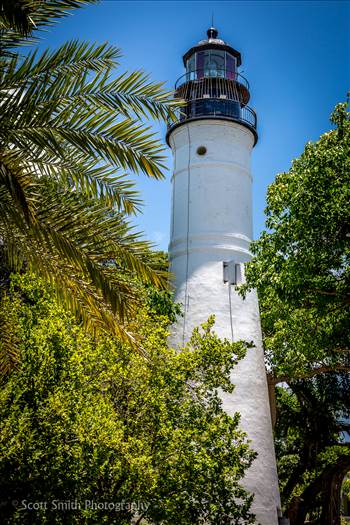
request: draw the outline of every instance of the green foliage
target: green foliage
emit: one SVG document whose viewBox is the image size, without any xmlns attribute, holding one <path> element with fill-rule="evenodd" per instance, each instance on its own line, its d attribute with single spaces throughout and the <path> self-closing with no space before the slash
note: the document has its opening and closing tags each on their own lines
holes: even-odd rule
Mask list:
<svg viewBox="0 0 350 525">
<path fill-rule="evenodd" d="M 347 374 L 329 374 L 323 376 L 321 375 L 311 379 L 291 382 L 288 389 L 278 387 L 277 392 L 277 399 L 279 414 L 275 431 L 276 435 L 276 451 L 279 459 L 282 484 L 282 494 L 289 498 L 293 489 L 299 484 L 303 485 L 302 481 L 307 471 L 311 472 L 319 466 L 324 465 L 326 460 L 325 450 L 330 457 L 332 450 L 337 451 L 337 445 L 342 443 L 342 433 L 348 434 L 350 427 L 346 420 L 350 417 L 349 395 L 350 379 Z M 285 489 L 286 483 L 292 479 L 294 484 L 289 484 L 289 488 Z"/>
<path fill-rule="evenodd" d="M 267 355 L 276 376 L 298 377 L 308 375 L 317 367 L 331 369 L 346 369 L 349 349 L 350 317 L 350 246 L 349 242 L 350 206 L 350 119 L 346 104 L 338 104 L 332 116 L 333 130 L 321 136 L 319 141 L 307 144 L 304 152 L 293 164 L 289 172 L 280 174 L 269 188 L 267 197 L 266 220 L 267 229 L 253 245 L 254 258 L 247 268 L 248 287 L 257 287 L 262 308 L 262 319 Z"/>
<path fill-rule="evenodd" d="M 2 308 L 15 318 L 21 351 L 21 362 L 9 377 L 4 378 L 0 396 L 0 520 L 9 524 L 44 523 L 70 524 L 101 523 L 129 524 L 137 515 L 134 509 L 128 510 L 123 503 L 140 502 L 145 504 L 142 514 L 147 523 L 182 525 L 201 523 L 216 524 L 246 524 L 255 522 L 249 511 L 251 498 L 240 485 L 240 481 L 254 457 L 243 432 L 238 429 L 239 415 L 230 418 L 222 409 L 218 389 L 231 392 L 230 370 L 245 353 L 244 344 L 220 341 L 212 329 L 215 320 L 211 319 L 200 329 L 195 330 L 189 343 L 180 353 L 167 347 L 169 316 L 155 314 L 154 303 L 139 310 L 134 322 L 143 337 L 143 348 L 147 357 L 131 350 L 113 337 L 101 337 L 96 340 L 85 334 L 70 315 L 65 312 L 41 281 L 30 274 L 12 276 L 9 293 L 3 300 Z M 85 499 L 100 502 L 120 502 L 120 510 L 85 509 Z M 57 511 L 52 508 L 54 500 L 81 502 L 82 508 L 74 511 Z M 47 507 L 33 511 L 23 510 L 24 501 L 48 501 Z M 162 304 L 168 314 L 169 309 L 165 300 Z M 146 290 L 146 304 L 150 295 Z"/>
<path fill-rule="evenodd" d="M 11 50 L 14 46 L 23 45 L 27 45 L 38 40 L 38 30 L 41 30 L 56 23 L 59 19 L 69 15 L 72 10 L 88 4 L 94 3 L 98 0 L 0 0 L 0 34 L 2 45 L 2 52 L 6 57 L 6 53 L 11 54 Z"/>
<path fill-rule="evenodd" d="M 125 324 L 139 306 L 137 281 L 166 289 L 167 274 L 160 270 L 148 244 L 129 224 L 127 216 L 139 212 L 141 202 L 127 173 L 139 173 L 158 179 L 163 178 L 163 146 L 150 129 L 145 119 L 153 118 L 163 120 L 171 114 L 174 103 L 171 93 L 165 91 L 162 84 L 151 82 L 143 71 L 115 73 L 121 51 L 108 44 L 92 44 L 76 41 L 67 42 L 55 50 L 47 50 L 40 54 L 36 51 L 21 56 L 15 46 L 32 42 L 32 35 L 90 0 L 16 0 L 16 2 L 2 2 L 0 17 L 2 44 L 0 51 L 0 102 L 2 115 L 0 125 L 0 236 L 4 245 L 3 255 L 14 270 L 19 271 L 24 267 L 46 279 L 53 286 L 62 304 L 71 309 L 92 333 L 106 330 L 133 343 L 136 337 L 125 329 Z"/>
<path fill-rule="evenodd" d="M 344 495 L 349 499 L 350 499 L 350 476 L 348 475 L 344 478 L 342 489 Z"/>
<path fill-rule="evenodd" d="M 311 518 L 321 520 L 316 522 L 322 525 L 330 523 L 329 509 L 339 518 L 341 482 L 345 472 L 350 469 L 350 449 L 348 441 L 350 427 L 349 423 L 350 413 L 349 397 L 350 379 L 348 375 L 344 374 L 328 374 L 317 376 L 311 379 L 290 382 L 290 388 L 277 388 L 278 417 L 275 432 L 275 442 L 283 505 L 291 519 L 292 525 L 302 523 L 307 514 Z"/>
<path fill-rule="evenodd" d="M 331 118 L 334 128 L 314 143 L 308 143 L 300 157 L 294 161 L 289 172 L 279 174 L 267 190 L 266 229 L 252 246 L 254 256 L 246 269 L 247 285 L 241 288 L 243 295 L 250 288 L 257 288 L 260 302 L 264 344 L 271 390 L 280 382 L 288 383 L 282 388 L 277 388 L 276 407 L 272 406 L 277 415 L 276 444 L 282 499 L 292 525 L 303 525 L 306 519 L 321 525 L 339 522 L 341 481 L 350 465 L 349 447 L 342 441 L 342 433 L 350 430 L 344 419 L 350 415 L 349 391 L 350 313 L 350 246 L 349 242 L 350 228 L 350 116 L 346 104 L 338 104 Z"/>
</svg>

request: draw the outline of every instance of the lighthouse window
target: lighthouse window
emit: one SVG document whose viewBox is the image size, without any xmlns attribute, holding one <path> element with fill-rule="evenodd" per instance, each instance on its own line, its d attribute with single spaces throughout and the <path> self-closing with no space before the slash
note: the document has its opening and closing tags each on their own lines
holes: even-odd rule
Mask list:
<svg viewBox="0 0 350 525">
<path fill-rule="evenodd" d="M 236 70 L 236 58 L 231 55 L 227 53 L 226 54 L 226 77 L 232 80 L 236 79 L 235 78 Z"/>
<path fill-rule="evenodd" d="M 195 59 L 196 55 L 194 54 L 188 59 L 187 64 L 187 71 L 189 78 L 189 80 L 193 80 L 193 78 L 195 74 L 196 67 L 195 63 Z"/>
<path fill-rule="evenodd" d="M 209 76 L 214 77 L 212 76 L 219 77 L 224 77 L 225 75 L 225 53 L 221 51 L 214 51 L 216 52 L 211 51 L 210 54 L 210 69 Z"/>
<path fill-rule="evenodd" d="M 224 76 L 225 64 L 225 53 L 222 51 L 217 51 L 209 50 L 207 51 L 198 53 L 198 57 L 203 61 L 203 72 L 202 76 L 207 77 L 217 77 Z M 203 58 L 199 56 L 203 54 Z M 198 58 L 197 61 L 198 64 Z"/>
<path fill-rule="evenodd" d="M 210 73 L 212 72 L 211 61 L 210 51 L 206 51 L 204 55 L 204 76 L 207 77 L 214 76 Z"/>
<path fill-rule="evenodd" d="M 232 80 L 235 79 L 236 71 L 236 58 L 226 52 L 218 50 L 207 50 L 205 51 L 201 51 L 193 55 L 187 62 L 187 71 L 190 76 L 194 75 L 198 79 L 206 77 L 215 77 L 228 78 Z"/>
<path fill-rule="evenodd" d="M 197 62 L 196 66 L 197 72 L 197 77 L 198 79 L 203 78 L 204 74 L 205 55 L 205 52 L 202 51 L 197 53 Z"/>
<path fill-rule="evenodd" d="M 237 63 L 236 58 L 227 52 L 214 49 L 210 49 L 212 50 L 200 51 L 194 54 L 188 59 L 186 64 L 188 79 L 191 80 L 199 80 L 205 77 L 214 77 L 227 78 L 231 80 L 235 80 L 237 72 Z"/>
</svg>

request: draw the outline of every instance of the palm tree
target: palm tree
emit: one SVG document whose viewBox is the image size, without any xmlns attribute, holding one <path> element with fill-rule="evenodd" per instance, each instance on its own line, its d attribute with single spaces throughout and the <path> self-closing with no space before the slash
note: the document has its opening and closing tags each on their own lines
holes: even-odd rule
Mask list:
<svg viewBox="0 0 350 525">
<path fill-rule="evenodd" d="M 65 10 L 83 4 L 87 0 L 2 0 L 0 22 L 1 43 L 0 56 L 0 244 L 7 264 L 16 271 L 24 267 L 49 281 L 62 302 L 76 313 L 92 332 L 105 329 L 125 339 L 134 340 L 124 325 L 138 306 L 138 281 L 161 287 L 166 286 L 166 275 L 158 267 L 148 244 L 131 227 L 126 217 L 139 211 L 140 201 L 126 173 L 134 171 L 161 180 L 163 168 L 162 145 L 144 122 L 144 117 L 166 119 L 175 104 L 170 93 L 164 91 L 163 85 L 154 83 L 141 71 L 113 76 L 121 52 L 109 44 L 98 45 L 75 41 L 69 42 L 54 51 L 46 51 L 40 55 L 35 51 L 23 56 L 15 48 L 34 39 L 33 27 L 39 29 L 65 14 Z"/>
</svg>

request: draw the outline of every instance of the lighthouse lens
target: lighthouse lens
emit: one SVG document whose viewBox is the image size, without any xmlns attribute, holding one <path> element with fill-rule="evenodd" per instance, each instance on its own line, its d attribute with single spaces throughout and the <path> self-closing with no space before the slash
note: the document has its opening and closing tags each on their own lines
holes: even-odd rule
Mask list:
<svg viewBox="0 0 350 525">
<path fill-rule="evenodd" d="M 223 52 L 214 52 L 216 53 L 211 52 L 210 55 L 210 65 L 209 76 L 214 77 L 224 77 L 225 75 L 225 53 Z"/>
</svg>

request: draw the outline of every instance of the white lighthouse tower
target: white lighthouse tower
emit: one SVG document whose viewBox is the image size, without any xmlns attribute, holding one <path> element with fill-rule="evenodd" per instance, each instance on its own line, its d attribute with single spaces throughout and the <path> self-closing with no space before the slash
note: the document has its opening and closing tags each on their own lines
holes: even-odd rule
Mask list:
<svg viewBox="0 0 350 525">
<path fill-rule="evenodd" d="M 234 393 L 223 395 L 224 408 L 229 413 L 241 412 L 241 427 L 247 432 L 252 447 L 258 454 L 244 481 L 245 487 L 254 494 L 253 510 L 260 525 L 277 525 L 280 514 L 280 503 L 262 343 L 258 302 L 254 291 L 243 301 L 234 287 L 244 280 L 244 265 L 251 257 L 249 247 L 252 237 L 252 191 L 251 152 L 257 141 L 256 113 L 247 106 L 250 97 L 248 81 L 237 72 L 241 62 L 241 54 L 219 38 L 215 27 L 207 31 L 208 38 L 190 49 L 183 57 L 186 73 L 176 82 L 176 95 L 188 102 L 179 114 L 178 121 L 169 125 L 167 141 L 173 151 L 174 167 L 172 183 L 171 241 L 170 246 L 171 271 L 175 274 L 176 301 L 183 304 L 183 316 L 175 327 L 173 341 L 181 345 L 188 339 L 194 327 L 206 321 L 210 314 L 216 314 L 215 330 L 220 337 L 254 342 L 255 347 L 248 350 L 247 355 L 232 372 L 232 381 L 236 386 Z"/>
</svg>

